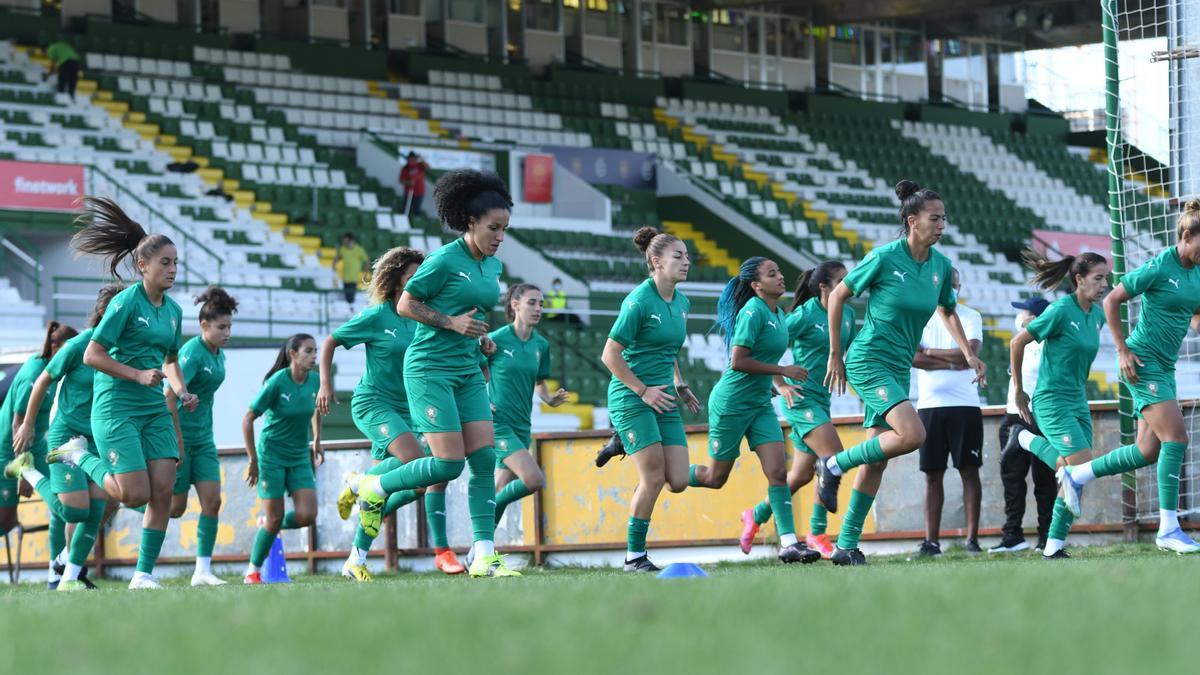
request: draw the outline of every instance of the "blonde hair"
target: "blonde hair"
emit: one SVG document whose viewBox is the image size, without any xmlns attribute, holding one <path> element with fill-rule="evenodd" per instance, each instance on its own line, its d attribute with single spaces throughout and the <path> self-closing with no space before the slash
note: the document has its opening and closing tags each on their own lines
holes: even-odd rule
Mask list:
<svg viewBox="0 0 1200 675">
<path fill-rule="evenodd" d="M 387 251 L 375 261 L 372 267 L 372 276 L 368 289 L 368 295 L 369 303 L 373 305 L 389 301 L 395 297 L 398 292 L 404 290 L 400 284 L 404 270 L 410 265 L 420 265 L 424 259 L 424 254 L 416 249 L 405 247 L 395 247 Z"/>
</svg>

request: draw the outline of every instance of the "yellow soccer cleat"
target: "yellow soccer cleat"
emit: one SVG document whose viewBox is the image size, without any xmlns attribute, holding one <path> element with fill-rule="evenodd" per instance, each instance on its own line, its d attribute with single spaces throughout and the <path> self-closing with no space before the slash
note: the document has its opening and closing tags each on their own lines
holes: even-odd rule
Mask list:
<svg viewBox="0 0 1200 675">
<path fill-rule="evenodd" d="M 342 571 L 342 576 L 357 582 L 372 582 L 373 578 L 366 565 L 356 565 L 348 561 L 343 564 Z"/>
<path fill-rule="evenodd" d="M 469 568 L 469 573 L 470 577 L 518 577 L 522 576 L 519 572 L 507 568 L 506 564 L 502 555 L 498 554 L 493 554 L 492 556 L 482 557 L 476 557 L 472 562 Z"/>
<path fill-rule="evenodd" d="M 343 489 L 339 494 L 337 500 L 337 509 L 339 516 L 343 521 L 348 519 L 357 500 L 357 496 L 351 488 L 352 485 L 356 486 L 361 476 L 358 472 L 351 472 L 345 477 Z"/>
<path fill-rule="evenodd" d="M 24 471 L 35 469 L 35 459 L 32 452 L 26 451 L 11 461 L 5 466 L 3 474 L 6 479 L 19 479 Z"/>
<path fill-rule="evenodd" d="M 368 484 L 375 476 L 364 475 L 359 479 L 358 488 L 359 520 L 364 532 L 369 536 L 373 538 L 378 536 L 382 520 L 382 510 L 386 501 L 386 495 L 378 492 Z"/>
</svg>

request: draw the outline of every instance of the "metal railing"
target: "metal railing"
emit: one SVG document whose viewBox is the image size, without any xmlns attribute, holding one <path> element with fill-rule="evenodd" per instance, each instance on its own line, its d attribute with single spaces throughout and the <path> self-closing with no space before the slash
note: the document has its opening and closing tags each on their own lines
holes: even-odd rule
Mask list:
<svg viewBox="0 0 1200 675">
<path fill-rule="evenodd" d="M 31 292 L 33 302 L 41 305 L 41 273 L 44 268 L 38 261 L 41 252 L 35 247 L 11 234 L 0 235 L 0 272 L 9 272 L 19 282 L 17 290 L 23 297 L 27 297 Z M 24 249 L 32 249 L 32 255 Z"/>
</svg>

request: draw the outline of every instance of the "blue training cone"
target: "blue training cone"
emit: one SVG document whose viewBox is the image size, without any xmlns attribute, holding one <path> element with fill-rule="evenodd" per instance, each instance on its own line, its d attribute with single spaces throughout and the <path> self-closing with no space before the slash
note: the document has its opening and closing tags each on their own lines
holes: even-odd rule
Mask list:
<svg viewBox="0 0 1200 675">
<path fill-rule="evenodd" d="M 673 563 L 666 566 L 656 577 L 661 579 L 678 578 L 708 577 L 707 573 L 698 565 L 694 563 Z"/>
<path fill-rule="evenodd" d="M 281 583 L 290 583 L 291 579 L 288 575 L 287 566 L 283 546 L 282 538 L 277 536 L 269 552 L 263 568 L 263 581 L 268 584 Z"/>
</svg>

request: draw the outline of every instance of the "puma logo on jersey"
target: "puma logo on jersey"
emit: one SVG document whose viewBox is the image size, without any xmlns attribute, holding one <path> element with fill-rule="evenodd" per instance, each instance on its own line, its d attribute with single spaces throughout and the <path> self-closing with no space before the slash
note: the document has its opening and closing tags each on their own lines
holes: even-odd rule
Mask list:
<svg viewBox="0 0 1200 675">
<path fill-rule="evenodd" d="M 1169 278 L 1166 280 L 1171 284 L 1178 290 L 1179 288 L 1179 283 L 1177 279 Z"/>
<path fill-rule="evenodd" d="M 651 313 L 650 318 L 655 320 L 661 325 L 662 321 L 660 316 L 656 314 L 652 314 Z"/>
<path fill-rule="evenodd" d="M 502 352 L 510 358 L 515 358 L 515 355 L 513 351 L 509 349 L 503 349 Z"/>
<path fill-rule="evenodd" d="M 135 319 L 138 321 L 145 324 L 148 328 L 150 325 L 150 323 L 147 317 L 139 316 Z"/>
<path fill-rule="evenodd" d="M 1078 331 L 1080 327 L 1080 323 L 1071 320 L 1070 324 Z"/>
<path fill-rule="evenodd" d="M 213 374 L 213 372 L 211 368 L 206 366 L 202 368 L 204 372 L 209 374 Z"/>
<path fill-rule="evenodd" d="M 394 338 L 396 338 L 397 334 L 395 329 L 384 329 L 385 334 L 389 335 Z"/>
<path fill-rule="evenodd" d="M 469 282 L 471 282 L 471 273 L 461 271 L 457 271 L 457 275 L 464 278 Z"/>
<path fill-rule="evenodd" d="M 280 396 L 284 401 L 290 402 L 290 394 L 285 393 L 281 393 Z"/>
<path fill-rule="evenodd" d="M 183 355 L 184 356 L 180 356 L 180 363 L 186 365 L 190 357 Z"/>
<path fill-rule="evenodd" d="M 771 328 L 776 330 L 777 326 L 773 321 L 767 320 L 767 325 Z"/>
<path fill-rule="evenodd" d="M 902 272 L 895 269 L 892 274 L 900 278 L 902 283 L 906 281 L 907 272 Z"/>
<path fill-rule="evenodd" d="M 824 334 L 827 330 L 827 325 L 818 323 L 819 324 L 814 324 L 816 328 L 820 330 Z"/>
<path fill-rule="evenodd" d="M 110 308 L 114 311 L 115 311 L 119 312 L 123 306 L 122 303 L 117 302 L 113 302 L 111 303 L 110 304 Z"/>
</svg>

